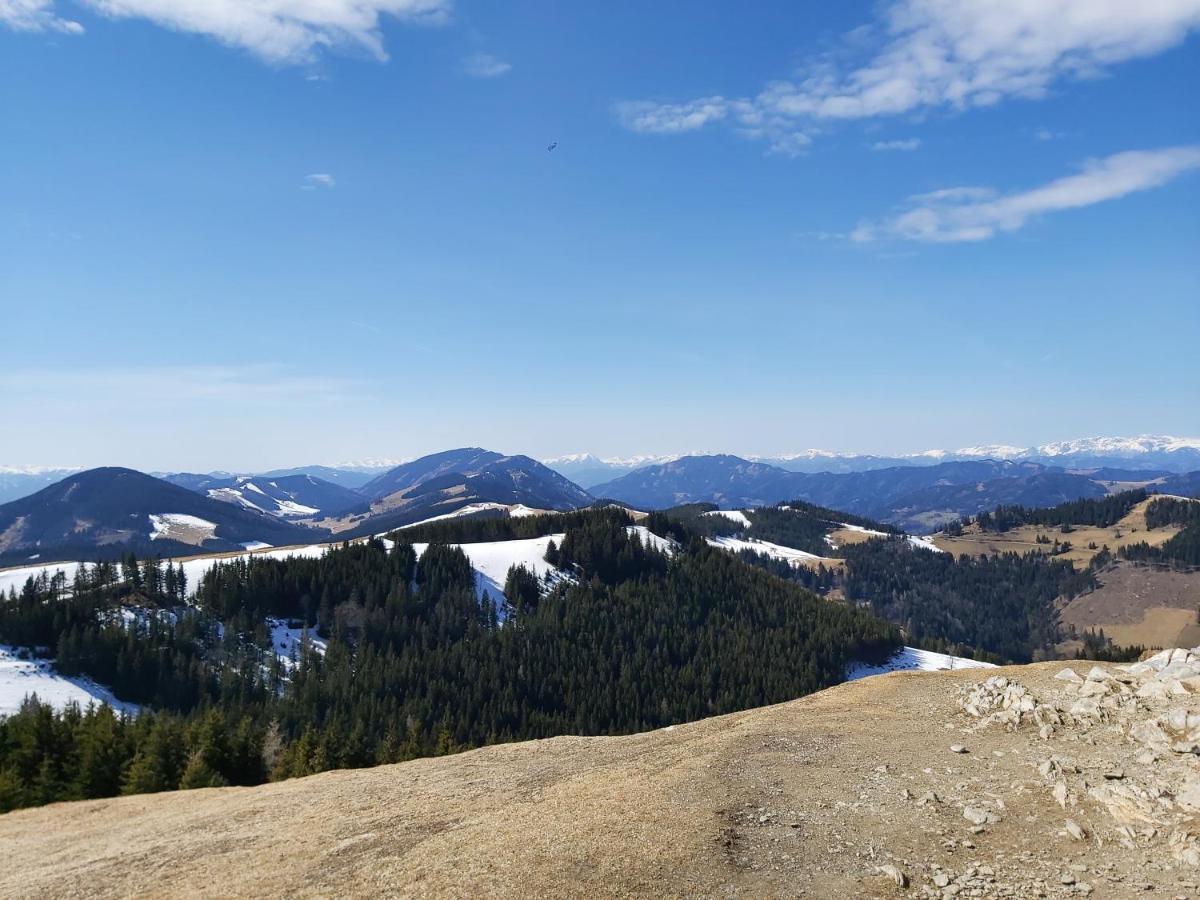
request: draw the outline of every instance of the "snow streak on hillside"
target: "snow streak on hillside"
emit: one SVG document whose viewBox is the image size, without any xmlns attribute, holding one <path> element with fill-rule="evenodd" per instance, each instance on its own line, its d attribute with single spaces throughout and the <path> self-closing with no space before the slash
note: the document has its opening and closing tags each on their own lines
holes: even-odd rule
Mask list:
<svg viewBox="0 0 1200 900">
<path fill-rule="evenodd" d="M 754 539 L 742 539 L 722 536 L 708 539 L 710 545 L 736 553 L 747 550 L 790 563 L 794 565 L 798 565 L 807 560 L 818 560 L 824 558 L 815 554 L 765 541 Z"/>
<path fill-rule="evenodd" d="M 891 672 L 904 671 L 929 671 L 971 668 L 981 668 L 994 667 L 992 664 L 905 646 L 895 654 L 886 662 L 880 665 L 870 665 L 863 663 L 856 663 L 847 671 L 846 680 L 853 680 Z"/>
</svg>

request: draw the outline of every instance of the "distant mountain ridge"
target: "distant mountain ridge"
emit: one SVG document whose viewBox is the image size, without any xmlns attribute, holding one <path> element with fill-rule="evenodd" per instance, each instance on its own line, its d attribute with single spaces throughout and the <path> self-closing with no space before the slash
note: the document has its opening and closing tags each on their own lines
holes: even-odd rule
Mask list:
<svg viewBox="0 0 1200 900">
<path fill-rule="evenodd" d="M 397 466 L 363 486 L 361 493 L 371 501 L 370 512 L 331 525 L 341 534 L 344 530 L 347 536 L 374 533 L 457 511 L 474 504 L 489 503 L 562 511 L 589 505 L 594 499 L 591 494 L 567 478 L 528 456 L 509 456 L 479 448 L 461 448 L 431 455 Z"/>
<path fill-rule="evenodd" d="M 213 475 L 194 475 L 187 472 L 165 476 L 165 480 L 211 498 L 284 519 L 301 519 L 322 515 L 335 515 L 357 507 L 366 508 L 367 502 L 364 496 L 356 491 L 308 474 L 218 477 Z"/>
<path fill-rule="evenodd" d="M 997 460 L 952 461 L 923 466 L 903 466 L 848 473 L 800 473 L 730 455 L 689 457 L 635 471 L 591 489 L 595 495 L 643 508 L 665 508 L 687 503 L 712 502 L 728 508 L 768 505 L 794 499 L 873 518 L 915 533 L 929 532 L 952 520 L 1001 505 L 1048 506 L 1074 499 L 1102 496 L 1108 492 L 1108 484 L 1090 475 L 1029 461 Z M 1160 472 L 1146 472 L 1147 478 L 1169 485 L 1172 480 L 1155 478 Z"/>
<path fill-rule="evenodd" d="M 294 544 L 323 539 L 327 534 L 216 500 L 158 478 L 129 469 L 110 467 L 76 473 L 27 497 L 0 506 L 0 564 L 13 564 L 33 559 L 91 559 L 133 551 L 142 556 L 175 556 L 198 552 L 198 548 L 220 551 L 241 549 L 247 544 Z"/>
<path fill-rule="evenodd" d="M 815 449 L 788 454 L 739 456 L 748 461 L 767 464 L 789 471 L 811 473 L 848 473 L 906 466 L 929 466 L 943 462 L 972 461 L 987 459 L 1034 462 L 1068 468 L 1105 468 L 1161 469 L 1172 472 L 1185 472 L 1200 469 L 1200 439 L 1160 435 L 1142 435 L 1135 437 L 1095 437 L 1023 447 L 1000 444 L 966 447 L 955 450 L 934 449 L 910 454 L 882 455 L 847 453 Z M 676 454 L 602 458 L 586 452 L 543 460 L 546 464 L 589 489 L 640 468 L 662 464 L 688 456 L 705 456 L 714 454 Z"/>
</svg>

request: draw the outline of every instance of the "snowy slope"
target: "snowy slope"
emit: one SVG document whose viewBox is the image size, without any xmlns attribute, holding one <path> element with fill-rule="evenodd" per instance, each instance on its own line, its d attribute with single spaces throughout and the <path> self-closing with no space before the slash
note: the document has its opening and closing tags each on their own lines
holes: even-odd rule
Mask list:
<svg viewBox="0 0 1200 900">
<path fill-rule="evenodd" d="M 797 566 L 806 560 L 818 560 L 823 558 L 818 555 L 769 542 L 753 539 L 745 540 L 732 537 L 718 537 L 708 539 L 708 544 L 736 553 L 746 549 L 776 559 L 782 560 Z"/>
<path fill-rule="evenodd" d="M 702 514 L 705 516 L 720 516 L 737 522 L 745 527 L 750 527 L 752 523 L 746 513 L 746 511 L 738 510 L 715 510 Z"/>
<path fill-rule="evenodd" d="M 559 533 L 538 538 L 504 541 L 458 544 L 470 561 L 476 573 L 476 591 L 481 600 L 485 593 L 500 606 L 505 602 L 503 587 L 510 567 L 516 565 L 523 566 L 542 579 L 549 577 L 551 581 L 568 576 L 545 561 L 544 557 L 550 540 L 560 545 L 565 534 Z M 418 557 L 423 554 L 428 544 L 421 543 L 413 545 Z"/>
<path fill-rule="evenodd" d="M 674 554 L 676 547 L 673 542 L 657 535 L 644 526 L 627 526 L 627 533 L 632 536 L 636 535 L 644 545 L 669 556 Z"/>
<path fill-rule="evenodd" d="M 217 525 L 205 519 L 192 515 L 172 513 L 150 514 L 149 519 L 151 529 L 149 535 L 151 541 L 160 539 L 173 540 L 198 546 L 215 536 Z"/>
<path fill-rule="evenodd" d="M 0 717 L 16 713 L 25 698 L 36 693 L 39 699 L 59 711 L 72 702 L 84 709 L 90 703 L 97 705 L 107 703 L 118 711 L 137 713 L 138 706 L 120 702 L 105 688 L 86 678 L 62 676 L 55 671 L 51 662 L 44 660 L 20 660 L 12 647 L 0 644 Z"/>
<path fill-rule="evenodd" d="M 48 565 L 32 565 L 0 570 L 0 594 L 7 596 L 10 589 L 20 592 L 26 581 L 30 578 L 39 576 L 43 571 L 47 571 L 52 575 L 58 572 L 64 573 L 68 584 L 72 583 L 76 573 L 81 566 L 88 566 L 84 563 L 70 562 Z"/>
<path fill-rule="evenodd" d="M 890 672 L 903 671 L 928 671 L 969 668 L 983 668 L 994 667 L 992 664 L 905 646 L 882 665 L 870 665 L 859 663 L 852 665 L 846 675 L 848 681 Z"/>
</svg>

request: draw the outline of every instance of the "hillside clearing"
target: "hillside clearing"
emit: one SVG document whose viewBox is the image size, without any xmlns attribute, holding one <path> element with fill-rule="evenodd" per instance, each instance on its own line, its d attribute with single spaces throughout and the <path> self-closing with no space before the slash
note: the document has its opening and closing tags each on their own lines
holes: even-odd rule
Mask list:
<svg viewBox="0 0 1200 900">
<path fill-rule="evenodd" d="M 1145 542 L 1153 546 L 1160 546 L 1178 533 L 1182 528 L 1173 525 L 1152 529 L 1146 527 L 1146 507 L 1155 500 L 1167 495 L 1154 495 L 1138 504 L 1113 527 L 1074 526 L 1070 532 L 1064 533 L 1059 528 L 1033 525 L 1024 525 L 1000 533 L 983 531 L 973 524 L 965 527 L 962 535 L 953 537 L 940 533 L 933 535 L 932 540 L 940 548 L 955 554 L 988 555 L 1010 552 L 1022 553 L 1035 552 L 1051 554 L 1055 541 L 1070 543 L 1071 548 L 1055 557 L 1069 561 L 1077 567 L 1086 566 L 1097 553 L 1106 546 L 1115 553 L 1121 545 Z M 1046 539 L 1045 543 L 1038 543 L 1039 535 Z"/>
</svg>

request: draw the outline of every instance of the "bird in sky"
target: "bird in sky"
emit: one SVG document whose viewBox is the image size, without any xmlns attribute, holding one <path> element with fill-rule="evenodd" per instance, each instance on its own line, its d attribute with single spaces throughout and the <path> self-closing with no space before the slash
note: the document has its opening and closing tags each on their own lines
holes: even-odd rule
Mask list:
<svg viewBox="0 0 1200 900">
<path fill-rule="evenodd" d="M 547 147 L 548 152 L 555 150 L 558 145 L 558 141 L 555 141 L 550 143 Z"/>
</svg>

